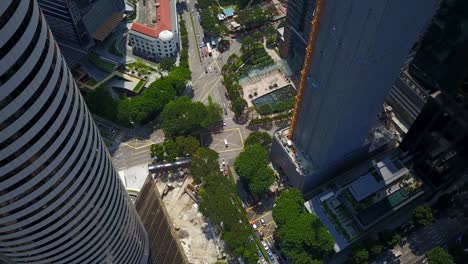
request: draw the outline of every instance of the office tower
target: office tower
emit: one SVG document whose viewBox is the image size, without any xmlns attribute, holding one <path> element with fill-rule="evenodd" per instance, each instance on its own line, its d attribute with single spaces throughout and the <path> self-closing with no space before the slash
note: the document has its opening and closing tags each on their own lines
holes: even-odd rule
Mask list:
<svg viewBox="0 0 468 264">
<path fill-rule="evenodd" d="M 125 5 L 123 0 L 37 0 L 40 6 L 55 38 L 59 45 L 68 65 L 71 67 L 76 63 L 84 56 L 86 56 L 90 48 L 94 46 L 97 42 L 101 42 L 112 32 L 122 19 Z"/>
<path fill-rule="evenodd" d="M 316 0 L 296 0 L 294 1 L 288 1 L 286 19 L 286 24 L 284 30 L 284 45 L 286 46 L 281 48 L 286 50 L 285 51 L 288 62 L 292 69 L 296 71 L 300 71 L 305 55 L 305 50 L 307 45 L 307 41 L 311 28 L 311 21 L 315 7 Z"/>
<path fill-rule="evenodd" d="M 452 93 L 456 92 L 458 87 L 464 83 L 468 69 L 468 36 L 466 26 L 468 22 L 468 2 L 463 0 L 442 0 L 434 17 L 429 25 L 420 42 L 416 45 L 409 64 L 408 70 L 412 76 L 419 80 L 423 86 L 430 88 L 437 88 Z"/>
<path fill-rule="evenodd" d="M 461 0 L 443 0 L 440 3 L 435 15 L 419 41 L 414 47 L 407 60 L 401 70 L 401 76 L 395 83 L 386 101 L 392 106 L 397 117 L 409 128 L 423 108 L 429 97 L 433 94 L 437 93 L 441 90 L 450 93 L 455 92 L 457 87 L 465 85 L 465 88 L 468 92 L 468 86 L 465 78 L 468 71 L 468 36 L 466 32 L 465 26 L 468 22 L 468 2 Z"/>
<path fill-rule="evenodd" d="M 148 233 L 150 252 L 150 260 L 148 264 L 170 263 L 185 264 L 189 263 L 182 247 L 175 232 L 173 224 L 163 202 L 155 182 L 149 173 L 138 195 L 135 206 L 140 217 Z"/>
<path fill-rule="evenodd" d="M 147 236 L 139 217 L 117 175 L 110 158 L 91 116 L 42 14 L 36 0 L 3 0 L 0 6 L 0 200 L 0 254 L 17 263 L 146 263 L 149 254 Z"/>
<path fill-rule="evenodd" d="M 468 95 L 459 85 L 458 89 L 449 89 L 458 91 L 456 95 L 443 91 L 431 96 L 428 101 L 399 147 L 413 156 L 414 170 L 436 189 L 443 188 L 449 186 L 463 174 L 467 175 L 468 171 Z"/>
<path fill-rule="evenodd" d="M 349 159 L 366 149 L 365 141 L 381 109 L 385 98 L 399 72 L 400 68 L 417 37 L 433 12 L 433 2 L 424 0 L 407 2 L 402 0 L 391 1 L 379 0 L 352 1 L 334 0 L 324 1 L 317 1 L 298 89 L 297 103 L 290 126 L 286 131 L 282 130 L 276 133 L 272 157 L 273 161 L 286 175 L 294 186 L 305 189 L 315 186 L 326 179 L 324 171 L 334 167 L 339 163 Z"/>
</svg>

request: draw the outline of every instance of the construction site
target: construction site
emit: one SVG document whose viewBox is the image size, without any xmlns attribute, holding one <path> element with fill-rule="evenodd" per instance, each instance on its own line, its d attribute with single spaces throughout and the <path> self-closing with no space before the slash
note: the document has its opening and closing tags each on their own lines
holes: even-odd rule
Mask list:
<svg viewBox="0 0 468 264">
<path fill-rule="evenodd" d="M 166 209 L 180 244 L 184 251 L 189 263 L 201 264 L 210 263 L 214 263 L 219 260 L 226 258 L 223 248 L 223 242 L 218 234 L 209 222 L 198 209 L 196 189 L 193 184 L 193 179 L 191 175 L 190 170 L 185 168 L 177 170 L 173 172 L 162 172 L 157 174 L 153 174 L 152 178 L 158 191 L 161 195 L 161 199 Z"/>
</svg>

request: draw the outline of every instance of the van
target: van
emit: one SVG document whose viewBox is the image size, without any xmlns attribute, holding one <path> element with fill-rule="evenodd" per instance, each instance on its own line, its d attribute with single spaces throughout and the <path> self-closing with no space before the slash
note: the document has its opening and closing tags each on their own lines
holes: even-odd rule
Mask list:
<svg viewBox="0 0 468 264">
<path fill-rule="evenodd" d="M 228 147 L 228 143 L 226 139 L 224 139 L 225 147 Z"/>
</svg>

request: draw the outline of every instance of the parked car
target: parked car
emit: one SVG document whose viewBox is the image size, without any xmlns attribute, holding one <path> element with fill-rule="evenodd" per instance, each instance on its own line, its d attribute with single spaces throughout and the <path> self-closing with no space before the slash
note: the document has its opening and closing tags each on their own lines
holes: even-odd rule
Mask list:
<svg viewBox="0 0 468 264">
<path fill-rule="evenodd" d="M 264 226 L 266 226 L 265 220 L 263 219 L 264 218 L 260 219 L 261 224 Z"/>
<path fill-rule="evenodd" d="M 265 250 L 268 251 L 269 249 L 269 248 L 266 242 L 264 241 L 262 241 L 262 245 L 263 245 Z"/>
<path fill-rule="evenodd" d="M 252 226 L 255 231 L 259 230 L 258 229 L 256 224 L 254 223 L 252 223 Z"/>
<path fill-rule="evenodd" d="M 270 260 L 273 261 L 274 259 L 274 257 L 271 251 L 269 251 L 267 252 Z"/>
<path fill-rule="evenodd" d="M 260 249 L 258 249 L 258 257 L 262 257 L 262 253 Z"/>
</svg>

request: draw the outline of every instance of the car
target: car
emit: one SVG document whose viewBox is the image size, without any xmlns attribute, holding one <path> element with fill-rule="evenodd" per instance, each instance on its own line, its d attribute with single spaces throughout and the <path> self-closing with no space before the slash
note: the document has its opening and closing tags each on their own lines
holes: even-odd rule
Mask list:
<svg viewBox="0 0 468 264">
<path fill-rule="evenodd" d="M 266 226 L 266 223 L 264 219 L 262 219 L 264 218 L 260 219 L 261 224 L 264 226 Z"/>
<path fill-rule="evenodd" d="M 259 230 L 258 229 L 256 224 L 254 223 L 252 223 L 252 226 L 255 231 Z"/>
<path fill-rule="evenodd" d="M 267 261 L 264 259 L 262 259 L 262 264 L 267 264 Z"/>
<path fill-rule="evenodd" d="M 269 249 L 269 248 L 266 242 L 264 241 L 262 241 L 262 245 L 263 245 L 265 250 L 268 251 Z"/>
<path fill-rule="evenodd" d="M 264 237 L 264 233 L 263 232 L 259 232 L 260 238 L 262 241 Z"/>
<path fill-rule="evenodd" d="M 275 260 L 274 259 L 274 257 L 271 251 L 266 252 L 268 253 L 268 256 L 271 261 Z"/>
<path fill-rule="evenodd" d="M 226 126 L 226 122 L 227 121 L 223 120 L 223 126 Z"/>
<path fill-rule="evenodd" d="M 260 249 L 258 249 L 258 257 L 262 257 L 262 253 Z"/>
<path fill-rule="evenodd" d="M 197 37 L 200 37 L 199 33 L 198 35 L 197 33 Z"/>
<path fill-rule="evenodd" d="M 222 160 L 222 165 L 225 166 L 226 164 L 224 157 Z"/>
<path fill-rule="evenodd" d="M 228 113 L 226 108 L 224 108 L 224 114 L 227 115 Z"/>
</svg>

